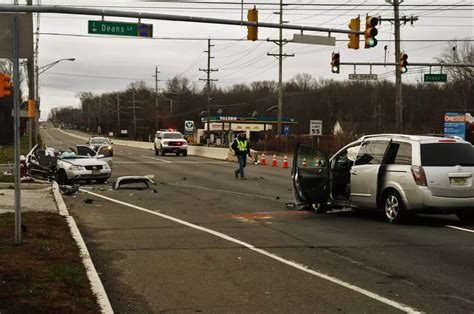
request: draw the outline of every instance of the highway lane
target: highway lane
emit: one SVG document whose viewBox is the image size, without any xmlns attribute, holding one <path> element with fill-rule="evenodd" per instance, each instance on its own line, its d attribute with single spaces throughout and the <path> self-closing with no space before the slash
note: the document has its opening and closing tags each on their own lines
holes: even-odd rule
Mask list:
<svg viewBox="0 0 474 314">
<path fill-rule="evenodd" d="M 474 310 L 473 233 L 446 228 L 447 224 L 461 226 L 453 216 L 422 216 L 405 225 L 386 224 L 379 215 L 341 211 L 325 215 L 285 210 L 284 203 L 292 196 L 288 170 L 249 166 L 248 175 L 254 179 L 245 181 L 235 180 L 231 174 L 235 165 L 196 157 L 159 157 L 155 158 L 152 151 L 115 146 L 114 175 L 154 174 L 159 182 L 156 191 L 114 191 L 95 185 L 97 196 L 83 194 L 65 199 L 78 223 L 104 281 L 113 306 L 120 311 L 127 309 L 155 311 L 161 310 L 256 311 L 306 312 L 325 311 L 380 312 L 394 309 L 358 292 L 321 279 L 223 240 L 136 209 L 124 204 L 130 204 L 174 217 L 233 237 L 291 261 L 299 263 L 382 296 L 427 312 L 470 312 Z M 78 141 L 49 128 L 43 137 L 43 141 L 70 146 Z M 119 204 L 102 199 L 100 195 L 123 201 Z M 92 204 L 82 203 L 85 198 L 94 199 Z M 463 225 L 468 231 L 474 227 Z"/>
</svg>

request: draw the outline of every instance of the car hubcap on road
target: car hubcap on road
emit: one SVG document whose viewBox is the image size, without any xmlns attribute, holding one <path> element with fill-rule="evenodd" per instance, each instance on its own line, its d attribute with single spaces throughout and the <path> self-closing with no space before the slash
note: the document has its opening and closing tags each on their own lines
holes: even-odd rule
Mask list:
<svg viewBox="0 0 474 314">
<path fill-rule="evenodd" d="M 395 196 L 391 195 L 386 199 L 385 205 L 385 209 L 386 215 L 390 220 L 393 220 L 397 218 L 399 210 L 399 205 L 398 200 Z"/>
</svg>

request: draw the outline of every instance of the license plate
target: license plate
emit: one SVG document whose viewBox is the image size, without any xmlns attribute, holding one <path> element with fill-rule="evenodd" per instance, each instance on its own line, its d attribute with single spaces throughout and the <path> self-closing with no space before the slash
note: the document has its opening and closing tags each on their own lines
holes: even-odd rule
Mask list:
<svg viewBox="0 0 474 314">
<path fill-rule="evenodd" d="M 92 175 L 100 175 L 100 170 L 92 170 Z"/>
<path fill-rule="evenodd" d="M 466 186 L 467 184 L 467 178 L 451 178 L 451 184 L 454 186 Z"/>
</svg>

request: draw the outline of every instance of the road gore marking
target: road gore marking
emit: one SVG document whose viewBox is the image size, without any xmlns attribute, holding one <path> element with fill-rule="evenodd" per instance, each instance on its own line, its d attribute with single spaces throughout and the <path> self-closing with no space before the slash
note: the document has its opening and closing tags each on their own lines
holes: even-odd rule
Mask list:
<svg viewBox="0 0 474 314">
<path fill-rule="evenodd" d="M 474 230 L 460 227 L 455 226 L 451 225 L 446 225 L 446 227 L 458 230 L 467 232 L 474 233 Z"/>
<path fill-rule="evenodd" d="M 242 246 L 294 268 L 341 286 L 366 296 L 370 298 L 405 312 L 408 313 L 421 313 L 421 312 L 413 308 L 393 300 L 389 299 L 377 294 L 349 283 L 314 270 L 306 266 L 283 258 L 277 255 L 262 249 L 260 249 L 250 244 L 237 239 L 220 232 L 197 225 L 165 214 L 160 213 L 135 205 L 98 194 L 82 189 L 80 191 L 103 199 L 148 213 L 177 223 L 189 227 L 215 236 L 228 241 Z"/>
</svg>

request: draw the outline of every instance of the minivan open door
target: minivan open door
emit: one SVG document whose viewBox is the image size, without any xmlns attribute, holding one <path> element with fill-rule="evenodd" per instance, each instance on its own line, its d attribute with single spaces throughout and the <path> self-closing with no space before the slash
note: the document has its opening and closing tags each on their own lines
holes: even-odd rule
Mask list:
<svg viewBox="0 0 474 314">
<path fill-rule="evenodd" d="M 327 157 L 317 149 L 314 147 L 309 145 L 298 143 L 296 147 L 291 174 L 292 174 L 293 187 L 294 191 L 295 205 L 299 208 L 309 205 L 318 204 L 323 206 L 327 203 L 329 196 L 329 162 Z"/>
</svg>

